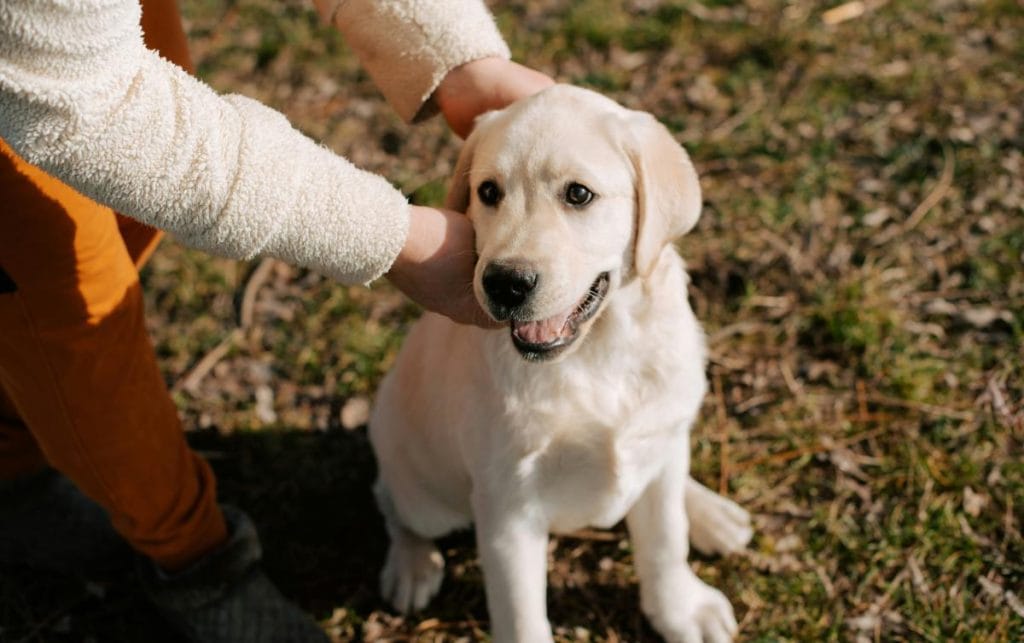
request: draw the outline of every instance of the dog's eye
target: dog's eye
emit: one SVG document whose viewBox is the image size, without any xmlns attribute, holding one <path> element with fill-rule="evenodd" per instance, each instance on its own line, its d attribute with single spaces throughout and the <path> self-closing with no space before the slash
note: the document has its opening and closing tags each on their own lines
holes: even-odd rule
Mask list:
<svg viewBox="0 0 1024 643">
<path fill-rule="evenodd" d="M 503 195 L 497 184 L 493 180 L 488 180 L 481 183 L 477 189 L 477 193 L 482 203 L 492 207 L 497 205 L 501 200 Z"/>
<path fill-rule="evenodd" d="M 576 206 L 582 206 L 586 205 L 592 201 L 595 195 L 589 188 L 579 183 L 573 182 L 566 187 L 565 196 L 565 201 L 570 204 Z"/>
</svg>

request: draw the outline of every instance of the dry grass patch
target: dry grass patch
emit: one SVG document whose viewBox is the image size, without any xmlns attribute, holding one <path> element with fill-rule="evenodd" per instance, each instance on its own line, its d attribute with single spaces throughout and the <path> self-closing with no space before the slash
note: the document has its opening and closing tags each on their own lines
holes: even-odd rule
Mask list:
<svg viewBox="0 0 1024 643">
<path fill-rule="evenodd" d="M 627 105 L 656 113 L 689 148 L 702 175 L 706 205 L 699 229 L 680 244 L 694 275 L 693 302 L 710 335 L 712 390 L 693 438 L 695 475 L 738 500 L 756 516 L 757 536 L 748 552 L 722 560 L 697 558 L 695 565 L 737 606 L 743 640 L 1015 641 L 1024 639 L 1024 402 L 1024 19 L 1024 5 L 1013 0 L 824 2 L 768 0 L 686 2 L 533 0 L 497 5 L 498 18 L 518 58 L 568 81 L 593 86 Z M 271 574 L 339 640 L 478 640 L 487 629 L 480 574 L 468 534 L 448 539 L 449 574 L 440 597 L 425 614 L 395 618 L 375 596 L 376 573 L 383 554 L 382 530 L 367 492 L 374 470 L 362 429 L 348 430 L 390 362 L 415 311 L 384 284 L 369 290 L 344 288 L 303 272 L 276 265 L 250 293 L 253 325 L 227 343 L 215 365 L 177 398 L 197 446 L 212 456 L 224 497 L 252 511 L 263 531 Z M 220 90 L 243 92 L 284 109 L 298 126 L 366 168 L 383 173 L 421 202 L 439 204 L 458 146 L 438 122 L 408 129 L 390 113 L 335 34 L 318 26 L 305 5 L 251 0 L 237 4 L 191 0 L 185 3 L 201 73 Z M 166 243 L 145 273 L 152 332 L 169 382 L 179 383 L 233 331 L 252 267 L 203 256 Z M 638 611 L 628 541 L 621 528 L 558 539 L 551 550 L 550 613 L 560 641 L 655 641 Z M 0 640 L 157 640 L 163 630 L 125 586 L 33 577 L 0 580 Z"/>
</svg>

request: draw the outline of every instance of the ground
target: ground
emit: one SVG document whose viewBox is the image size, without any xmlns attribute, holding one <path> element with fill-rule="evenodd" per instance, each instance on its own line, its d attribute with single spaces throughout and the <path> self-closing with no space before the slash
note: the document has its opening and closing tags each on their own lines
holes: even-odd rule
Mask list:
<svg viewBox="0 0 1024 643">
<path fill-rule="evenodd" d="M 695 557 L 699 574 L 726 593 L 738 611 L 741 640 L 1024 641 L 1024 275 L 1024 4 L 1018 0 L 704 1 L 528 0 L 496 3 L 497 18 L 517 60 L 657 115 L 689 150 L 702 177 L 705 205 L 700 225 L 679 244 L 693 274 L 691 300 L 710 337 L 710 393 L 693 436 L 694 475 L 752 511 L 758 533 L 747 551 L 724 559 Z M 417 311 L 386 284 L 351 289 L 279 263 L 249 264 L 213 258 L 166 241 L 143 274 L 150 325 L 158 356 L 194 445 L 214 463 L 223 498 L 249 510 L 262 531 L 269 574 L 336 639 L 450 641 L 486 639 L 487 617 L 471 533 L 443 542 L 449 565 L 443 592 L 424 613 L 399 619 L 376 596 L 385 538 L 368 490 L 375 466 L 365 438 L 365 408 Z M 358 165 L 386 176 L 419 203 L 440 204 L 459 144 L 438 121 L 408 128 L 391 113 L 337 35 L 320 25 L 306 3 L 263 0 L 184 0 L 199 75 L 220 91 L 247 94 L 283 110 L 296 126 Z M 15 573 L 0 577 L 0 641 L 172 641 L 127 579 L 70 579 Z M 549 613 L 559 641 L 657 641 L 640 614 L 625 528 L 557 538 L 551 549 Z"/>
</svg>

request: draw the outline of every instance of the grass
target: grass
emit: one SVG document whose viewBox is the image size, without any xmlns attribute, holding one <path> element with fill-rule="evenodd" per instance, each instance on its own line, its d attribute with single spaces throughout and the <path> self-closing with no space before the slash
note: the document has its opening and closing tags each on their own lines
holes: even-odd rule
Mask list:
<svg viewBox="0 0 1024 643">
<path fill-rule="evenodd" d="M 651 111 L 677 133 L 701 172 L 706 202 L 702 222 L 680 245 L 693 275 L 692 301 L 710 336 L 712 389 L 693 437 L 695 475 L 739 501 L 754 514 L 758 534 L 747 552 L 724 559 L 695 558 L 698 573 L 727 592 L 741 621 L 741 641 L 1024 641 L 1024 348 L 1024 6 L 1012 0 L 865 2 L 863 14 L 835 25 L 825 21 L 838 2 L 787 1 L 645 2 L 541 0 L 497 5 L 497 17 L 517 59 L 567 81 L 591 86 L 634 108 Z M 277 265 L 256 295 L 255 322 L 195 387 L 176 394 L 191 440 L 212 459 L 224 498 L 250 510 L 262 529 L 270 574 L 337 639 L 451 641 L 484 638 L 488 621 L 470 535 L 458 535 L 443 543 L 450 567 L 442 594 L 424 614 L 398 619 L 375 596 L 376 573 L 383 556 L 383 533 L 368 493 L 374 467 L 357 412 L 384 373 L 416 311 L 384 283 L 367 289 L 341 287 L 315 275 Z M 365 168 L 382 173 L 422 203 L 440 203 L 458 146 L 439 121 L 409 129 L 392 115 L 336 35 L 318 25 L 303 3 L 185 1 L 200 74 L 220 90 L 246 93 L 285 111 L 297 126 Z M 178 382 L 235 327 L 237 301 L 252 267 L 202 255 L 165 242 L 144 274 L 152 333 L 168 382 Z M 551 548 L 550 613 L 559 641 L 657 641 L 639 614 L 628 540 L 622 528 L 558 539 Z M 20 576 L 0 578 L 0 640 L 163 640 L 164 629 L 126 583 Z"/>
</svg>

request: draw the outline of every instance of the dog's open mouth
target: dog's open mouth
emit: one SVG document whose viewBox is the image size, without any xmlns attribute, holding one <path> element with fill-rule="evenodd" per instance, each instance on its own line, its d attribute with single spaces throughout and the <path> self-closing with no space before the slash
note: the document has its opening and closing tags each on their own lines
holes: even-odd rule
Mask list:
<svg viewBox="0 0 1024 643">
<path fill-rule="evenodd" d="M 598 276 L 581 299 L 569 309 L 546 319 L 526 321 L 511 320 L 510 325 L 513 344 L 526 359 L 539 360 L 552 358 L 573 343 L 578 336 L 580 327 L 596 314 L 609 289 L 609 273 L 605 272 Z"/>
</svg>

